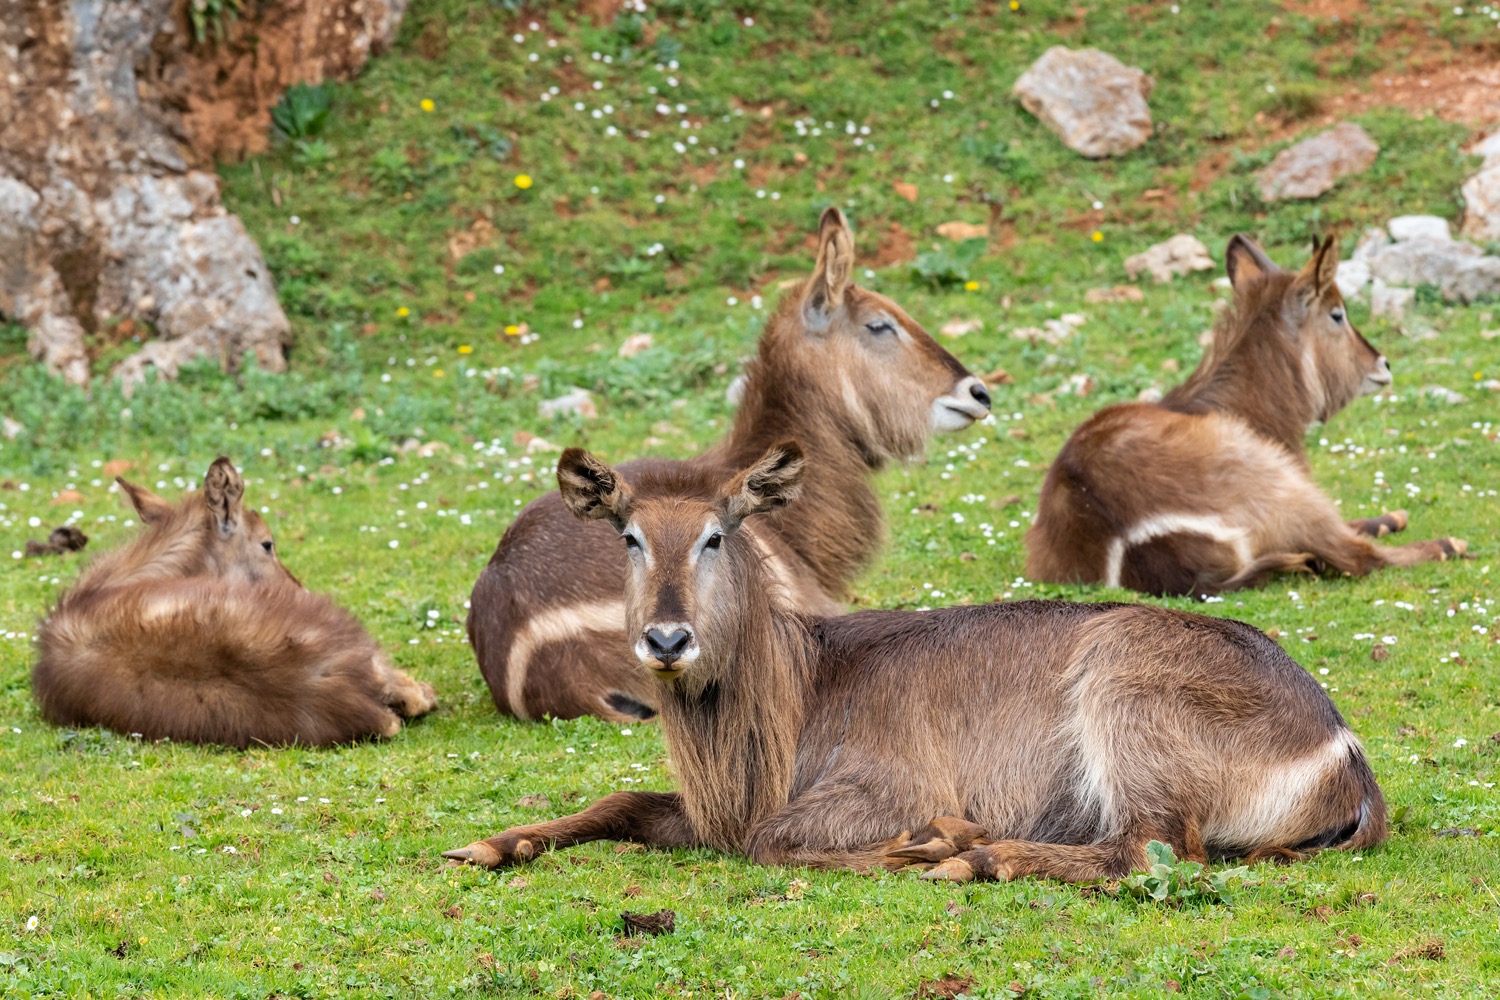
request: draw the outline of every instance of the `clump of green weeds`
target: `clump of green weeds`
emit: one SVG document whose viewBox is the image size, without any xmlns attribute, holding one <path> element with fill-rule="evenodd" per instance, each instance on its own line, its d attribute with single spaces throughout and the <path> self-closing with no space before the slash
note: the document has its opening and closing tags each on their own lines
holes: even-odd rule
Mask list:
<svg viewBox="0 0 1500 1000">
<path fill-rule="evenodd" d="M 1146 850 L 1148 865 L 1147 871 L 1129 876 L 1119 881 L 1119 890 L 1137 899 L 1180 908 L 1187 905 L 1226 904 L 1231 902 L 1229 888 L 1231 883 L 1252 884 L 1255 880 L 1250 876 L 1248 867 L 1242 866 L 1210 872 L 1203 863 L 1177 859 L 1171 846 L 1155 840 L 1148 843 Z"/>
</svg>

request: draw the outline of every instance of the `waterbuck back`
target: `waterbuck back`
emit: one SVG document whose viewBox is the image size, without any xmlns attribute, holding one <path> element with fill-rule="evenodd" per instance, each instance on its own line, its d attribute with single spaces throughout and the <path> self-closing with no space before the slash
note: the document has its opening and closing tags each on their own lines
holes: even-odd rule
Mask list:
<svg viewBox="0 0 1500 1000">
<path fill-rule="evenodd" d="M 806 504 L 801 493 L 817 462 L 785 441 L 733 477 L 650 473 L 631 481 L 585 452 L 571 448 L 558 463 L 563 499 L 575 516 L 609 526 L 626 552 L 625 615 L 638 666 L 655 684 L 676 793 L 616 792 L 572 817 L 517 828 L 446 854 L 457 862 L 497 866 L 525 861 L 551 848 L 607 837 L 663 846 L 709 846 L 770 864 L 926 869 L 926 877 L 957 880 L 1035 875 L 1079 881 L 1118 876 L 1144 864 L 1148 841 L 1165 840 L 1184 858 L 1299 856 L 1323 847 L 1368 847 L 1386 835 L 1385 804 L 1359 743 L 1320 685 L 1262 633 L 1248 625 L 1151 606 L 1030 601 L 919 612 L 869 611 L 834 617 L 805 616 L 780 590 L 758 549 L 770 515 Z"/>
<path fill-rule="evenodd" d="M 887 463 L 921 453 L 933 432 L 956 431 L 987 415 L 990 397 L 981 383 L 893 301 L 853 284 L 854 240 L 843 214 L 832 208 L 821 217 L 817 263 L 811 278 L 786 293 L 762 334 L 732 429 L 724 439 L 686 464 L 719 477 L 752 461 L 773 441 L 795 434 L 819 461 L 806 486 L 810 499 L 796 517 L 773 518 L 761 542 L 781 587 L 796 595 L 808 611 L 836 612 L 853 578 L 867 566 L 883 542 L 882 513 L 869 479 Z M 595 525 L 580 531 L 555 492 L 530 503 L 507 530 L 472 591 L 468 621 L 470 641 L 497 708 L 523 719 L 591 714 L 617 720 L 650 717 L 657 711 L 655 687 L 637 669 L 622 630 L 624 557 L 608 530 Z M 668 470 L 681 464 L 651 458 L 620 466 L 627 481 Z"/>
<path fill-rule="evenodd" d="M 1312 260 L 1298 273 L 1278 268 L 1250 238 L 1238 234 L 1230 242 L 1225 260 L 1235 296 L 1197 370 L 1159 403 L 1121 403 L 1099 411 L 1074 433 L 1046 473 L 1035 524 L 1027 535 L 1029 577 L 1050 582 L 1100 582 L 1154 594 L 1205 595 L 1261 585 L 1277 572 L 1330 569 L 1347 575 L 1461 555 L 1467 544 L 1451 537 L 1391 547 L 1372 540 L 1407 526 L 1404 510 L 1348 523 L 1311 479 L 1303 442 L 1309 426 L 1327 420 L 1356 397 L 1391 385 L 1387 360 L 1351 325 L 1334 278 L 1339 257 L 1334 238 L 1317 244 Z"/>
<path fill-rule="evenodd" d="M 428 712 L 437 704 L 432 688 L 398 671 L 354 618 L 326 598 L 306 591 L 280 563 L 270 532 L 258 513 L 243 504 L 244 482 L 228 458 L 218 458 L 207 471 L 202 490 L 173 505 L 144 488 L 118 480 L 146 528 L 139 538 L 91 563 L 38 628 L 39 657 L 32 674 L 33 691 L 45 719 L 61 726 L 99 725 L 147 738 L 230 745 L 327 745 L 398 733 L 403 720 Z"/>
</svg>

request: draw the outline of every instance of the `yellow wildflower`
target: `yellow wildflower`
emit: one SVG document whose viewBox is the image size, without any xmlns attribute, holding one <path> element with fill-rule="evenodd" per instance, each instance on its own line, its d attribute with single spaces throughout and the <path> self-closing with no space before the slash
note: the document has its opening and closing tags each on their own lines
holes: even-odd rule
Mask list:
<svg viewBox="0 0 1500 1000">
<path fill-rule="evenodd" d="M 402 306 L 395 311 L 398 318 L 406 318 L 410 315 L 410 311 L 408 307 Z"/>
<path fill-rule="evenodd" d="M 1009 9 L 1013 12 L 1018 12 L 1021 6 L 1019 0 L 1010 0 Z"/>
<path fill-rule="evenodd" d="M 517 188 L 523 190 L 529 189 L 533 183 L 532 178 L 527 174 L 517 174 L 514 179 L 514 183 Z"/>
<path fill-rule="evenodd" d="M 1096 243 L 1102 242 L 1104 238 L 1102 231 L 1095 230 L 1091 235 L 1091 240 Z"/>
<path fill-rule="evenodd" d="M 464 355 L 471 354 L 473 350 L 471 345 L 463 344 L 465 345 L 459 345 L 457 349 L 458 353 Z"/>
<path fill-rule="evenodd" d="M 420 101 L 420 107 L 423 112 L 431 112 L 435 110 L 435 102 L 431 99 L 425 98 Z"/>
<path fill-rule="evenodd" d="M 443 378 L 445 373 L 443 369 L 434 369 L 432 373 L 433 377 L 438 378 Z"/>
<path fill-rule="evenodd" d="M 517 336 L 520 334 L 520 330 L 518 326 L 513 324 L 509 324 L 504 327 L 504 335 L 511 337 Z"/>
<path fill-rule="evenodd" d="M 976 291 L 980 288 L 979 282 L 974 280 L 965 281 L 964 289 L 971 292 Z"/>
</svg>

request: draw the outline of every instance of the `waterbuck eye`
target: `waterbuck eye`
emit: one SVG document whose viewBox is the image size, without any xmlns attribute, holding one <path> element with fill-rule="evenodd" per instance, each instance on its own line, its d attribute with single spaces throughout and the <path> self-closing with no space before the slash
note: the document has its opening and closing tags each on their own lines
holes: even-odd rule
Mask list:
<svg viewBox="0 0 1500 1000">
<path fill-rule="evenodd" d="M 261 543 L 263 550 L 267 553 L 273 552 L 274 546 L 274 541 L 270 540 L 266 540 Z"/>
<path fill-rule="evenodd" d="M 640 545 L 637 539 L 632 534 L 624 534 L 623 537 L 624 542 L 627 549 L 639 549 Z"/>
<path fill-rule="evenodd" d="M 1345 320 L 1345 310 L 1341 307 L 1336 307 L 1330 312 L 1330 317 L 1334 323 L 1339 324 L 1343 323 Z"/>
<path fill-rule="evenodd" d="M 866 324 L 866 329 L 874 335 L 879 335 L 893 333 L 895 332 L 895 328 L 892 322 L 885 319 L 881 319 Z"/>
<path fill-rule="evenodd" d="M 723 538 L 722 533 L 716 532 L 705 539 L 704 546 L 705 549 L 719 549 Z"/>
</svg>

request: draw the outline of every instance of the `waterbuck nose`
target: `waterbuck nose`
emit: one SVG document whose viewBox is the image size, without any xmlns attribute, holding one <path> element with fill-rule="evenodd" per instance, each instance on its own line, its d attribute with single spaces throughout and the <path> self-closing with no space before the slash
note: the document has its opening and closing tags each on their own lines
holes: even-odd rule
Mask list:
<svg viewBox="0 0 1500 1000">
<path fill-rule="evenodd" d="M 970 383 L 969 390 L 972 397 L 984 407 L 988 410 L 991 406 L 991 396 L 982 382 L 976 380 Z"/>
<path fill-rule="evenodd" d="M 644 637 L 653 657 L 665 666 L 669 666 L 681 657 L 692 638 L 691 632 L 685 629 L 678 628 L 669 633 L 664 633 L 656 628 L 649 628 Z"/>
</svg>

